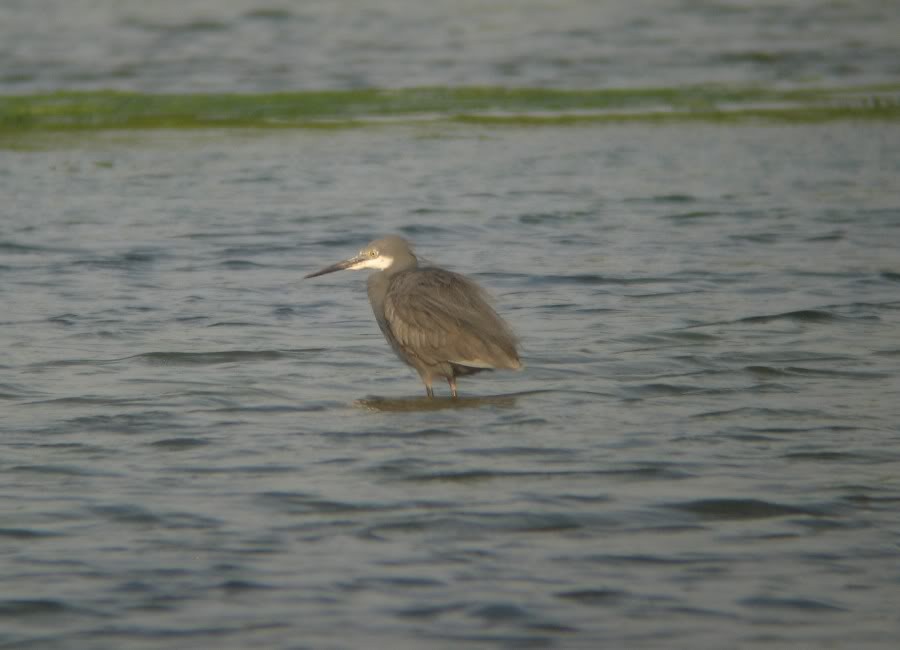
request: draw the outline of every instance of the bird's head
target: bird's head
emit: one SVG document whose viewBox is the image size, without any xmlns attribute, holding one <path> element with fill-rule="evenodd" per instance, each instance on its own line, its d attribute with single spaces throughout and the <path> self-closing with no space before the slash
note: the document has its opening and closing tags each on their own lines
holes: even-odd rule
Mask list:
<svg viewBox="0 0 900 650">
<path fill-rule="evenodd" d="M 383 271 L 392 267 L 396 261 L 400 261 L 404 267 L 415 264 L 416 259 L 408 242 L 399 236 L 390 236 L 374 241 L 365 246 L 357 255 L 307 275 L 304 278 L 311 278 L 342 270 L 356 270 L 371 269 Z"/>
</svg>

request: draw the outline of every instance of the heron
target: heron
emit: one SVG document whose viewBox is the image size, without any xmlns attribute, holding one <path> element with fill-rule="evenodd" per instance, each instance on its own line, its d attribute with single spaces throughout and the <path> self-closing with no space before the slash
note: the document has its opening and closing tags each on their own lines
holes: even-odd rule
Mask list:
<svg viewBox="0 0 900 650">
<path fill-rule="evenodd" d="M 352 257 L 304 276 L 310 278 L 342 270 L 374 269 L 367 281 L 368 297 L 380 330 L 398 357 L 416 370 L 425 386 L 428 399 L 434 397 L 433 383 L 436 378 L 443 378 L 448 382 L 452 398 L 458 398 L 457 378 L 488 370 L 501 369 L 520 370 L 522 366 L 517 349 L 518 342 L 510 327 L 491 306 L 486 292 L 470 279 L 460 274 L 431 265 L 421 266 L 409 242 L 401 237 L 393 235 L 373 241 Z"/>
</svg>

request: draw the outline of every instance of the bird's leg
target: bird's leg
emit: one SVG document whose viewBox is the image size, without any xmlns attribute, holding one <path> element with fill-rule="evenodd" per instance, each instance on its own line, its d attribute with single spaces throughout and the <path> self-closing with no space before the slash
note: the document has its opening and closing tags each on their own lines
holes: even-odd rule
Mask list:
<svg viewBox="0 0 900 650">
<path fill-rule="evenodd" d="M 452 398 L 458 398 L 456 381 L 454 377 L 448 377 L 447 380 L 450 387 L 451 395 Z"/>
<path fill-rule="evenodd" d="M 430 383 L 426 383 L 425 385 L 426 389 L 426 393 L 428 398 L 433 398 L 434 396 L 432 387 Z"/>
</svg>

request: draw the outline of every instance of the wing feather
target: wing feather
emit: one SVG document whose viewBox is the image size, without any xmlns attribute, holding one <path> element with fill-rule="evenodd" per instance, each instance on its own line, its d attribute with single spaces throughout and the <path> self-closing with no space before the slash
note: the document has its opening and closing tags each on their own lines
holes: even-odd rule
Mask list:
<svg viewBox="0 0 900 650">
<path fill-rule="evenodd" d="M 478 368 L 521 368 L 516 348 L 517 341 L 511 329 L 493 309 L 486 294 L 477 284 L 458 274 L 433 267 L 427 267 L 401 272 L 392 279 L 384 301 L 385 319 L 398 344 L 405 353 L 416 357 L 428 365 L 451 363 Z"/>
</svg>

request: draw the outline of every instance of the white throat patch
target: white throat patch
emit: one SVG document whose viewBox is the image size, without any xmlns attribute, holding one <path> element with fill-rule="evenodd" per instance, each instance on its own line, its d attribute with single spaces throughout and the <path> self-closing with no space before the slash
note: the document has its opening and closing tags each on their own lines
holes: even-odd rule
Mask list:
<svg viewBox="0 0 900 650">
<path fill-rule="evenodd" d="M 375 258 L 368 258 L 349 267 L 350 270 L 372 269 L 383 270 L 391 266 L 393 262 L 393 258 L 385 255 L 381 255 Z"/>
</svg>

